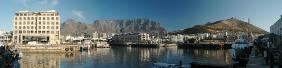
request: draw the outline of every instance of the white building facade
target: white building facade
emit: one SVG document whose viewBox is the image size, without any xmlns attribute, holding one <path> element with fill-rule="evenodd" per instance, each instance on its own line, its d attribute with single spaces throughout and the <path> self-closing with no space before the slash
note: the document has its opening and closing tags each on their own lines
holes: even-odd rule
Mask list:
<svg viewBox="0 0 282 68">
<path fill-rule="evenodd" d="M 31 11 L 20 11 L 16 13 L 15 14 L 13 22 L 13 43 L 16 44 L 26 44 L 31 41 L 35 41 L 40 44 L 60 44 L 60 17 L 58 12 L 54 10 L 50 10 L 48 11 L 33 12 Z"/>
</svg>

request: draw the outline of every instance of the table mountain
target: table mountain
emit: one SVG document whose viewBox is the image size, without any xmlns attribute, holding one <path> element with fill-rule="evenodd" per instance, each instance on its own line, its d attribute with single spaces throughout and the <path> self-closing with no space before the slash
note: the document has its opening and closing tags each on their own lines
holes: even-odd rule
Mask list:
<svg viewBox="0 0 282 68">
<path fill-rule="evenodd" d="M 269 33 L 264 30 L 253 25 L 247 22 L 245 22 L 241 20 L 234 18 L 229 18 L 231 19 L 221 20 L 211 23 L 207 23 L 203 25 L 198 25 L 191 27 L 193 28 L 189 28 L 182 30 L 176 31 L 173 33 L 187 34 L 204 33 L 216 33 L 224 31 L 239 32 L 251 32 L 260 34 L 264 34 Z"/>
<path fill-rule="evenodd" d="M 61 33 L 63 35 L 81 35 L 81 33 L 91 32 L 95 32 L 95 31 L 99 32 L 108 33 L 136 33 L 140 32 L 155 33 L 162 33 L 167 31 L 162 27 L 161 27 L 159 22 L 154 21 L 147 19 L 130 19 L 112 20 L 97 20 L 93 23 L 87 24 L 77 21 L 76 21 L 72 19 L 68 19 L 60 26 L 62 26 Z"/>
</svg>

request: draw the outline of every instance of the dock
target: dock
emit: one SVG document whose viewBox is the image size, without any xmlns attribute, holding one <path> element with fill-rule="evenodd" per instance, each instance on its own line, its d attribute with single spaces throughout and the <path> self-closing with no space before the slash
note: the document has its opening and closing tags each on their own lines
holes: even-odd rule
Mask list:
<svg viewBox="0 0 282 68">
<path fill-rule="evenodd" d="M 252 49 L 249 59 L 249 61 L 247 65 L 246 64 L 246 68 L 270 68 L 270 65 L 268 64 L 266 64 L 266 62 L 263 56 L 264 55 L 257 55 L 256 57 L 255 52 L 256 49 Z M 274 65 L 274 68 L 278 68 L 278 66 L 275 67 Z"/>
<path fill-rule="evenodd" d="M 230 49 L 232 44 L 198 44 L 194 43 L 188 44 L 182 43 L 177 45 L 179 46 L 177 47 L 182 48 L 208 48 L 211 49 L 209 48 L 214 49 Z"/>
<path fill-rule="evenodd" d="M 15 48 L 19 50 L 19 51 L 26 52 L 68 52 L 79 51 L 80 49 L 80 45 L 15 45 Z"/>
</svg>

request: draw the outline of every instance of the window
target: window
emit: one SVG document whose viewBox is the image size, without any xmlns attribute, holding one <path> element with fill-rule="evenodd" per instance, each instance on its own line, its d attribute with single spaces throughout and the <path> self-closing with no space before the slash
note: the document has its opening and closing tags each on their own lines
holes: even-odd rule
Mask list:
<svg viewBox="0 0 282 68">
<path fill-rule="evenodd" d="M 56 20 L 59 20 L 58 16 L 57 18 L 56 16 Z"/>
<path fill-rule="evenodd" d="M 41 26 L 39 26 L 38 29 L 41 29 Z"/>
<path fill-rule="evenodd" d="M 54 20 L 54 17 L 52 17 L 51 20 Z"/>
<path fill-rule="evenodd" d="M 45 26 L 43 26 L 43 29 L 45 29 Z"/>
<path fill-rule="evenodd" d="M 57 23 L 56 21 L 56 25 L 59 25 L 58 21 Z"/>
<path fill-rule="evenodd" d="M 41 22 L 39 22 L 39 25 L 41 25 Z"/>
<path fill-rule="evenodd" d="M 47 25 L 50 25 L 50 22 L 47 22 Z"/>
<path fill-rule="evenodd" d="M 31 25 L 33 25 L 33 22 L 31 22 Z"/>
<path fill-rule="evenodd" d="M 47 26 L 47 29 L 50 29 L 50 26 Z"/>
<path fill-rule="evenodd" d="M 17 20 L 17 17 L 15 17 L 15 20 Z"/>
<path fill-rule="evenodd" d="M 51 25 L 54 25 L 54 22 L 51 22 Z"/>
<path fill-rule="evenodd" d="M 17 25 L 17 22 L 15 22 L 15 25 Z"/>
<path fill-rule="evenodd" d="M 19 29 L 21 29 L 21 26 L 19 26 Z"/>
<path fill-rule="evenodd" d="M 17 29 L 17 26 L 15 26 L 15 29 Z"/>
<path fill-rule="evenodd" d="M 58 25 L 57 27 L 56 25 L 56 29 L 59 29 Z"/>
<path fill-rule="evenodd" d="M 51 29 L 54 29 L 54 26 L 51 26 Z"/>
</svg>

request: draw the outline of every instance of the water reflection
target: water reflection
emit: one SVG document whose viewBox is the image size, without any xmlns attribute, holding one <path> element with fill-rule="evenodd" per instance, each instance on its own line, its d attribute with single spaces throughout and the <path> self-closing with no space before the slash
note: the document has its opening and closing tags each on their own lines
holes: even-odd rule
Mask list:
<svg viewBox="0 0 282 68">
<path fill-rule="evenodd" d="M 24 57 L 23 58 L 20 62 L 22 68 L 94 68 L 92 67 L 99 68 L 148 68 L 152 67 L 152 64 L 157 62 L 174 64 L 178 64 L 180 60 L 185 64 L 187 65 L 192 62 L 194 61 L 203 62 L 213 63 L 230 64 L 231 60 L 231 57 L 228 51 L 229 50 L 216 50 L 194 49 L 180 49 L 175 47 L 169 48 L 142 48 L 120 47 L 113 47 L 111 48 L 100 48 L 94 49 L 90 51 L 81 52 L 67 53 L 23 53 Z"/>
</svg>

